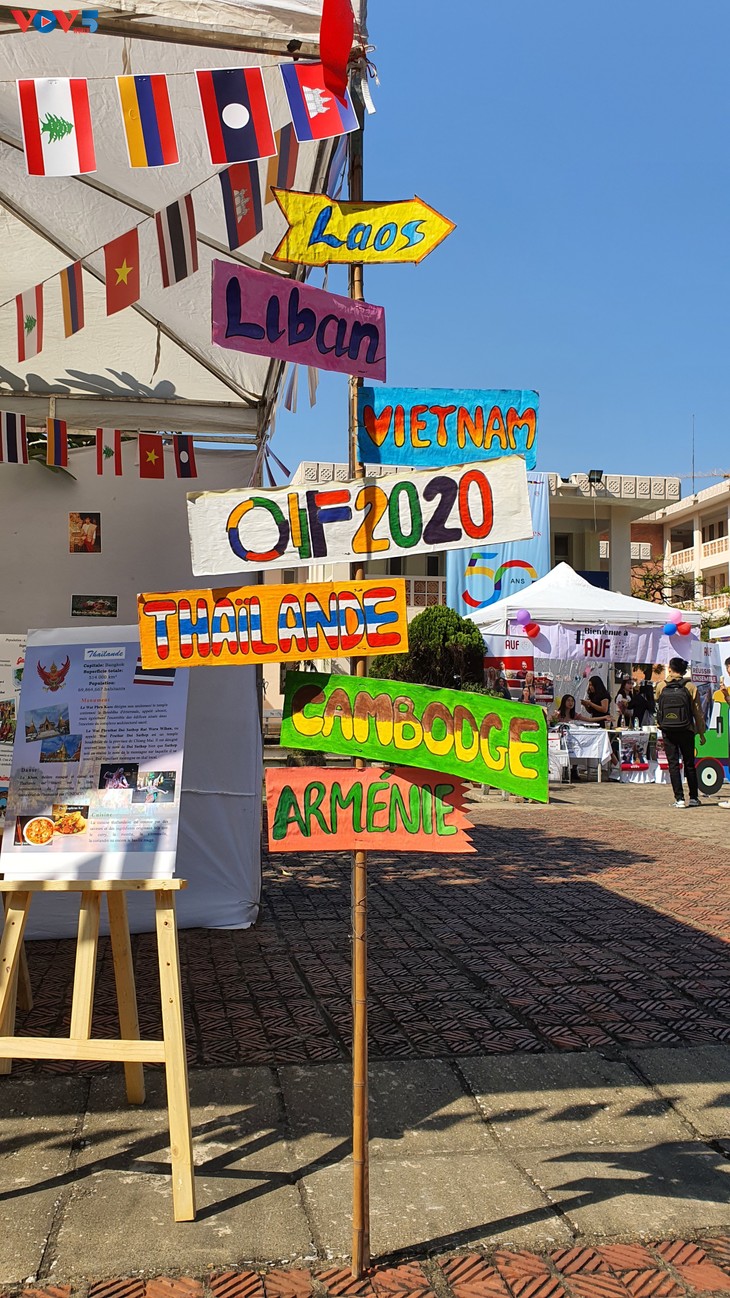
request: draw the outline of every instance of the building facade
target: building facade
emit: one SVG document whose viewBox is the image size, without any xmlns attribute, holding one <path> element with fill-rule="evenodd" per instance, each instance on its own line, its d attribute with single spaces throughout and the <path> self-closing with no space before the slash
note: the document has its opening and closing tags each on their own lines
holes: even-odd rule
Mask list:
<svg viewBox="0 0 730 1298">
<path fill-rule="evenodd" d="M 720 614 L 730 610 L 730 476 L 712 486 L 661 508 L 641 520 L 641 525 L 654 529 L 661 535 L 662 554 L 668 589 L 679 600 L 695 602 L 698 609 L 711 614 Z"/>
</svg>

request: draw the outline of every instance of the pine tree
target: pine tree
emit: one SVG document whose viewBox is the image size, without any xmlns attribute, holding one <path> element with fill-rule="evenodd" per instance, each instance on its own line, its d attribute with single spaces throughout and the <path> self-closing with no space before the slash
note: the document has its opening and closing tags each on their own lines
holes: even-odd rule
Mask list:
<svg viewBox="0 0 730 1298">
<path fill-rule="evenodd" d="M 37 321 L 32 315 L 28 314 L 24 320 L 24 329 L 26 334 L 30 334 L 36 326 Z"/>
<path fill-rule="evenodd" d="M 51 113 L 47 113 L 45 118 L 41 124 L 41 132 L 48 132 L 48 138 L 49 142 L 56 142 L 62 139 L 73 131 L 74 127 L 74 123 Z"/>
</svg>

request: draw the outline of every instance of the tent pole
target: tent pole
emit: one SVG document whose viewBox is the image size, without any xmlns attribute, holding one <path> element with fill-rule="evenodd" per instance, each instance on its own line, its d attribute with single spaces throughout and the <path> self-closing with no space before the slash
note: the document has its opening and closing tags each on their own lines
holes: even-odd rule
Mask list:
<svg viewBox="0 0 730 1298">
<path fill-rule="evenodd" d="M 352 1274 L 359 1279 L 370 1264 L 368 1109 L 367 933 L 367 853 L 361 849 L 353 852 L 351 893 L 352 909 L 352 1001 L 353 1023 L 352 1090 L 353 1120 L 353 1183 Z M 363 201 L 363 108 L 355 78 L 350 77 L 350 95 L 360 123 L 358 129 L 349 135 L 349 201 Z M 349 476 L 356 479 L 365 477 L 364 465 L 359 461 L 357 444 L 358 398 L 363 378 L 350 376 L 349 384 Z M 356 301 L 363 301 L 363 264 L 354 264 L 349 267 L 349 297 Z M 366 674 L 366 660 L 362 655 L 350 659 L 350 674 L 363 678 Z M 365 573 L 363 561 L 351 565 L 351 581 L 363 581 Z M 355 757 L 355 769 L 365 769 L 365 760 Z"/>
</svg>

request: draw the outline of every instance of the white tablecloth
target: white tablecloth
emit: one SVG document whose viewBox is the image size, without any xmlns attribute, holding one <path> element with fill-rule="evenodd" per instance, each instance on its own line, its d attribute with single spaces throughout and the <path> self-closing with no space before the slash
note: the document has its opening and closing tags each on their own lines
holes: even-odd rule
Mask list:
<svg viewBox="0 0 730 1298">
<path fill-rule="evenodd" d="M 609 735 L 605 730 L 597 728 L 569 726 L 566 732 L 565 738 L 568 752 L 572 760 L 578 759 L 595 760 L 603 764 L 610 761 L 612 753 Z"/>
</svg>

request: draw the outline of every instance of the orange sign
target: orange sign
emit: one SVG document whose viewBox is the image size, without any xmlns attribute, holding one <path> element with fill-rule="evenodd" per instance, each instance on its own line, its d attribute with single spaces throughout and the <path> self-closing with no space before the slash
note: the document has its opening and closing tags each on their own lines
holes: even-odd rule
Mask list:
<svg viewBox="0 0 730 1298">
<path fill-rule="evenodd" d="M 405 581 L 386 577 L 363 582 L 267 585 L 145 594 L 138 595 L 138 615 L 143 668 L 177 667 L 269 661 L 292 662 L 307 658 L 406 653 L 408 646 Z"/>
<path fill-rule="evenodd" d="M 270 851 L 337 851 L 356 848 L 406 852 L 421 851 L 464 854 L 476 851 L 465 833 L 471 827 L 464 814 L 464 784 L 458 777 L 407 768 L 388 769 L 342 770 L 319 768 L 279 768 L 265 772 Z"/>
</svg>

